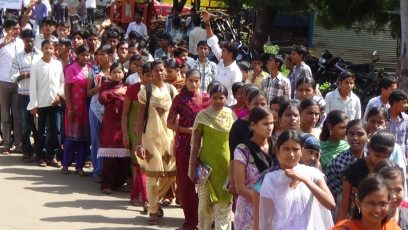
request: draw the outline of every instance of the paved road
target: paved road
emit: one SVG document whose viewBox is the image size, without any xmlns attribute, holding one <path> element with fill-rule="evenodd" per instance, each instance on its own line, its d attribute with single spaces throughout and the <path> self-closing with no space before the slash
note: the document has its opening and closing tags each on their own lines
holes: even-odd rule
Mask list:
<svg viewBox="0 0 408 230">
<path fill-rule="evenodd" d="M 180 229 L 183 223 L 183 214 L 181 208 L 173 206 L 164 209 L 165 217 L 159 221 L 160 226 L 148 226 L 147 221 L 148 215 L 143 213 L 141 207 L 130 206 L 129 193 L 116 192 L 108 196 L 100 192 L 98 184 L 94 183 L 91 177 L 81 177 L 75 174 L 72 167 L 69 175 L 61 175 L 58 169 L 49 167 L 41 168 L 34 163 L 28 164 L 22 163 L 20 154 L 12 154 L 8 156 L 0 155 L 0 230 L 23 229 L 38 230 L 57 229 L 84 229 L 89 230 L 102 229 Z"/>
</svg>

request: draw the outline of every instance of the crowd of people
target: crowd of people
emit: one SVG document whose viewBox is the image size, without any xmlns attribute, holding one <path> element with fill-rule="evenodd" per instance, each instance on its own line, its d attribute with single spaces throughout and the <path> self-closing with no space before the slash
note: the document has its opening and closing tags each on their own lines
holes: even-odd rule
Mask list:
<svg viewBox="0 0 408 230">
<path fill-rule="evenodd" d="M 3 155 L 20 151 L 23 162 L 30 163 L 34 159 L 39 166 L 60 168 L 60 174 L 70 174 L 69 167 L 74 166 L 76 175 L 87 176 L 84 167 L 93 167 L 92 176 L 104 194 L 131 189 L 131 205 L 140 206 L 149 214 L 148 224 L 157 225 L 164 214 L 163 207 L 174 201 L 182 207 L 185 218 L 183 229 L 189 230 L 228 229 L 408 229 L 408 198 L 406 182 L 406 171 L 408 144 L 408 117 L 405 112 L 408 107 L 408 93 L 398 89 L 396 79 L 389 77 L 380 78 L 380 95 L 371 99 L 363 112 L 360 100 L 353 92 L 355 76 L 349 72 L 342 72 L 338 79 L 338 88 L 322 97 L 309 67 L 303 60 L 308 53 L 305 47 L 296 45 L 284 60 L 281 55 L 269 55 L 266 63 L 261 55 L 252 55 L 250 63 L 237 60 L 238 46 L 235 42 L 220 42 L 211 29 L 211 14 L 203 10 L 201 16 L 193 9 L 186 22 L 187 34 L 176 9 L 166 21 L 165 32 L 159 35 L 159 48 L 149 53 L 149 32 L 142 22 L 142 12 L 135 11 L 135 20 L 124 30 L 115 25 L 72 27 L 63 9 L 64 2 L 60 0 L 54 6 L 52 16 L 39 17 L 43 6 L 41 0 L 30 2 L 19 18 L 11 16 L 4 18 L 4 32 L 0 42 L 0 96 Z M 290 71 L 286 77 L 281 71 L 283 65 Z"/>
</svg>

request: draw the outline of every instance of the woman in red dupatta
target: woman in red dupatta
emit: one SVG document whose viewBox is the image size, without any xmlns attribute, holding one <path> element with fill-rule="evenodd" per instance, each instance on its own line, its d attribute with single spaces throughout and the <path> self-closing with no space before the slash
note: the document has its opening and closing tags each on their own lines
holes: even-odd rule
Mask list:
<svg viewBox="0 0 408 230">
<path fill-rule="evenodd" d="M 211 104 L 210 98 L 208 93 L 199 91 L 201 83 L 201 76 L 199 71 L 191 68 L 186 75 L 186 85 L 177 96 L 173 99 L 168 118 L 168 127 L 176 132 L 176 141 L 175 145 L 176 153 L 177 180 L 181 198 L 182 206 L 185 217 L 185 222 L 182 229 L 189 230 L 196 229 L 198 222 L 198 197 L 195 188 L 195 184 L 188 178 L 188 169 L 190 153 L 190 143 L 193 125 L 197 114 L 202 110 L 208 108 Z M 180 116 L 177 124 L 177 116 Z"/>
</svg>

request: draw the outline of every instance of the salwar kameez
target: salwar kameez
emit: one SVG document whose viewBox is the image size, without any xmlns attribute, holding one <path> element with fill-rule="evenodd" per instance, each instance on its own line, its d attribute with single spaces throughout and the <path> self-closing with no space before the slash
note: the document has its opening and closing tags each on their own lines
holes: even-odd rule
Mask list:
<svg viewBox="0 0 408 230">
<path fill-rule="evenodd" d="M 126 180 L 129 169 L 130 161 L 130 153 L 128 149 L 124 148 L 123 143 L 123 136 L 121 124 L 121 119 L 123 108 L 124 96 L 116 94 L 115 91 L 125 85 L 119 82 L 103 82 L 101 88 L 99 98 L 100 103 L 105 105 L 105 110 L 103 115 L 100 139 L 100 145 L 98 151 L 98 157 L 103 157 L 102 176 L 101 189 L 109 188 L 114 189 L 122 186 Z"/>
<path fill-rule="evenodd" d="M 183 227 L 184 230 L 195 230 L 198 224 L 198 196 L 196 192 L 195 185 L 188 176 L 188 170 L 191 147 L 190 149 L 191 134 L 177 132 L 175 148 L 176 154 L 177 179 L 185 220 Z M 169 114 L 169 118 L 179 115 L 178 127 L 193 127 L 194 121 L 197 115 L 200 111 L 209 107 L 210 105 L 210 99 L 208 94 L 203 92 L 191 93 L 185 86 L 181 91 L 181 93 L 174 98 Z"/>
<path fill-rule="evenodd" d="M 131 104 L 128 117 L 128 125 L 127 129 L 130 142 L 130 149 L 132 153 L 134 153 L 137 142 L 137 138 L 135 132 L 133 131 L 135 123 L 137 119 L 138 109 L 139 105 L 137 96 L 140 90 L 141 83 L 135 83 L 128 87 L 126 94 L 126 96 L 131 100 Z M 137 159 L 136 154 L 132 154 L 131 155 L 131 166 L 134 183 L 133 188 L 131 194 L 131 200 L 136 198 L 136 200 L 140 194 L 141 196 L 143 205 L 148 200 L 147 196 L 146 187 L 146 176 L 141 173 L 141 169 Z"/>
<path fill-rule="evenodd" d="M 62 165 L 67 168 L 72 162 L 72 157 L 75 151 L 77 152 L 76 169 L 82 169 L 84 165 L 84 158 L 87 151 L 88 144 L 90 137 L 88 114 L 87 97 L 86 91 L 87 87 L 87 79 L 88 75 L 85 75 L 81 67 L 77 62 L 67 68 L 65 74 L 65 84 L 72 84 L 71 91 L 69 96 L 71 100 L 72 111 L 68 111 L 68 107 L 66 107 L 65 114 L 65 134 L 64 155 Z M 71 122 L 68 118 L 68 113 L 73 113 L 74 118 Z M 87 66 L 89 72 L 92 67 Z"/>
<path fill-rule="evenodd" d="M 199 230 L 209 230 L 213 221 L 215 225 L 215 230 L 220 230 L 231 229 L 230 222 L 231 222 L 232 196 L 229 192 L 223 189 L 223 185 L 227 179 L 229 172 L 230 153 L 229 148 L 229 132 L 232 125 L 236 118 L 235 113 L 230 109 L 225 107 L 221 110 L 216 110 L 212 107 L 202 111 L 197 115 L 193 128 L 193 133 L 196 129 L 202 131 L 202 145 L 198 159 L 212 168 L 211 174 L 204 185 L 198 187 L 199 205 L 198 211 L 199 221 Z"/>
<path fill-rule="evenodd" d="M 150 214 L 159 214 L 159 200 L 166 193 L 173 182 L 176 174 L 176 169 L 174 151 L 174 135 L 173 131 L 167 128 L 167 119 L 172 100 L 170 90 L 165 84 L 161 89 L 153 84 L 152 85 L 152 94 L 150 100 L 150 104 L 148 108 L 149 114 L 147 118 L 146 132 L 142 134 L 142 144 L 146 154 L 145 159 L 138 159 L 138 160 L 142 167 L 142 171 L 146 176 L 146 189 L 150 206 L 148 210 Z M 147 99 L 146 90 L 144 86 L 141 86 L 141 89 L 138 95 L 139 103 L 145 105 L 146 105 Z M 173 95 L 177 95 L 178 93 L 176 89 L 172 86 L 169 87 Z"/>
</svg>

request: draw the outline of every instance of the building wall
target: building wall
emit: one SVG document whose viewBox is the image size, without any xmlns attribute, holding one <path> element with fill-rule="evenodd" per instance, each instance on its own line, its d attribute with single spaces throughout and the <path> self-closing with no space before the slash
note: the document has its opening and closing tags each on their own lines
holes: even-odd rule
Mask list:
<svg viewBox="0 0 408 230">
<path fill-rule="evenodd" d="M 340 56 L 343 60 L 352 62 L 355 64 L 370 63 L 373 51 L 377 49 L 377 55 L 380 59 L 377 65 L 378 67 L 385 68 L 386 72 L 395 72 L 397 57 L 397 40 L 391 37 L 389 28 L 385 28 L 383 31 L 373 34 L 366 29 L 362 29 L 361 31 L 357 32 L 351 29 L 339 29 L 327 30 L 318 25 L 314 26 L 312 41 L 312 47 L 309 47 L 313 56 L 319 57 L 327 49 L 335 56 Z"/>
</svg>

